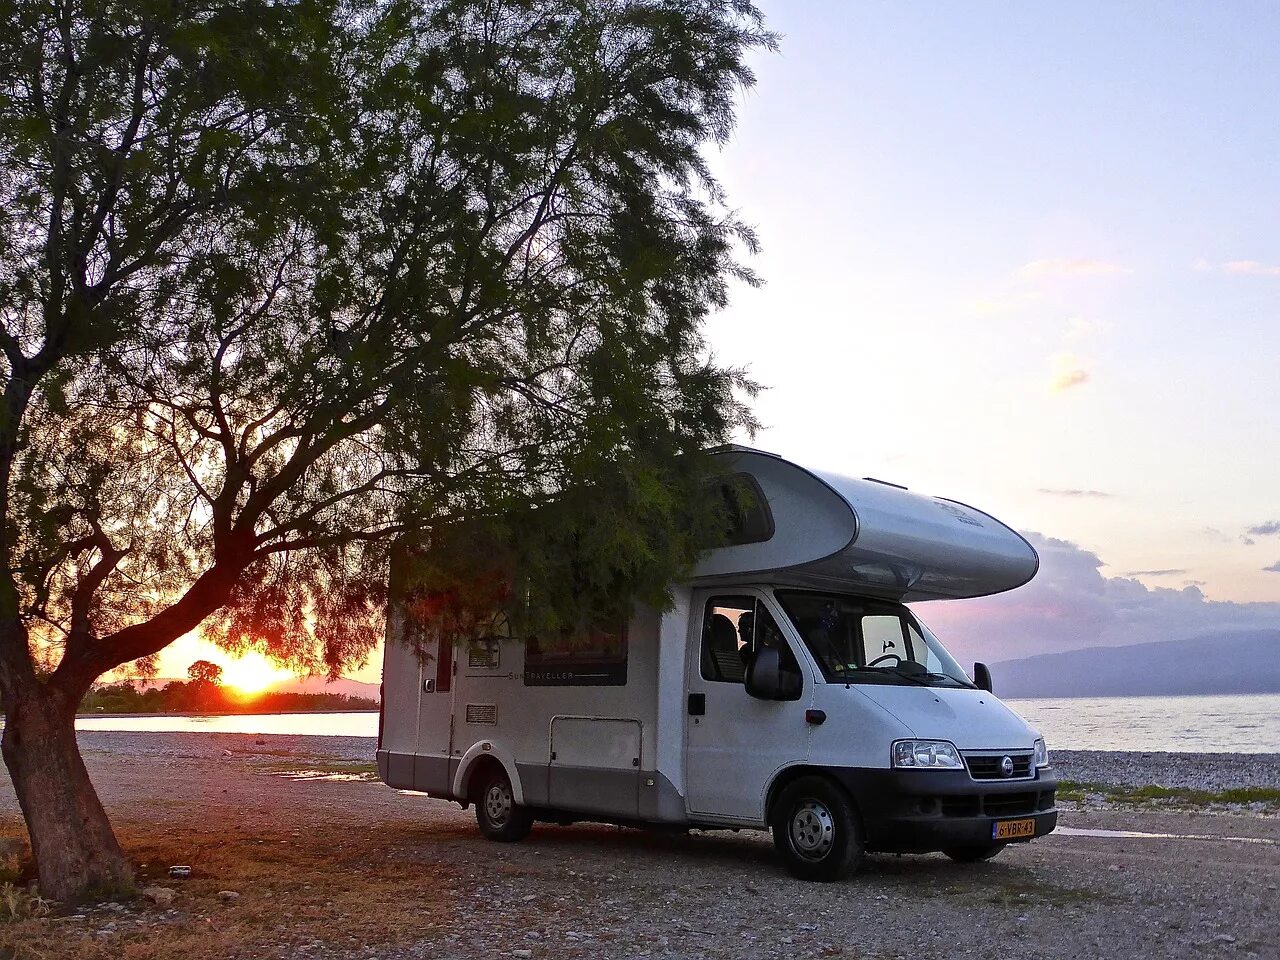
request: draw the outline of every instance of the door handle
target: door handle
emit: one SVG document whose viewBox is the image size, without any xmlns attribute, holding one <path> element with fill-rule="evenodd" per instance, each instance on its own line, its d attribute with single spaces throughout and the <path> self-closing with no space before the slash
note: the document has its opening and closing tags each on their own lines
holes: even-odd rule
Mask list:
<svg viewBox="0 0 1280 960">
<path fill-rule="evenodd" d="M 692 693 L 688 695 L 688 714 L 692 716 L 703 716 L 706 712 L 706 698 L 704 693 Z"/>
</svg>

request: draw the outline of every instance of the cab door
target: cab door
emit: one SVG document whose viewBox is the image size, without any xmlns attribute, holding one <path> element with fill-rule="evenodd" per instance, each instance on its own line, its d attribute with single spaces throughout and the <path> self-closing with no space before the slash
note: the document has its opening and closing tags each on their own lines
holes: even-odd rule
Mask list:
<svg viewBox="0 0 1280 960">
<path fill-rule="evenodd" d="M 813 693 L 813 681 L 782 625 L 784 617 L 760 591 L 730 589 L 695 591 L 687 667 L 686 768 L 687 801 L 690 814 L 764 824 L 765 792 L 775 773 L 785 766 L 807 760 L 811 730 L 805 715 Z M 748 695 L 744 686 L 746 663 L 756 648 L 763 644 L 779 647 L 785 668 L 798 672 L 802 680 L 801 698 L 790 701 L 763 701 Z"/>
</svg>

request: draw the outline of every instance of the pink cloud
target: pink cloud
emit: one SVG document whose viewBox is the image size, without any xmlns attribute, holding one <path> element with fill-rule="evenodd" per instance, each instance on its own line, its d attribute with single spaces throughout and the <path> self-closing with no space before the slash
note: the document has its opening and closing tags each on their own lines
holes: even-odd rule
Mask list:
<svg viewBox="0 0 1280 960">
<path fill-rule="evenodd" d="M 1177 588 L 1148 587 L 1131 577 L 1102 575 L 1103 560 L 1072 542 L 1027 533 L 1041 557 L 1041 569 L 1031 584 L 1008 593 L 969 601 L 938 601 L 913 605 L 916 612 L 964 663 L 977 659 L 989 662 L 1093 646 L 1114 646 L 1185 638 L 1243 629 L 1280 629 L 1280 602 L 1226 602 L 1207 599 L 1196 583 Z"/>
</svg>

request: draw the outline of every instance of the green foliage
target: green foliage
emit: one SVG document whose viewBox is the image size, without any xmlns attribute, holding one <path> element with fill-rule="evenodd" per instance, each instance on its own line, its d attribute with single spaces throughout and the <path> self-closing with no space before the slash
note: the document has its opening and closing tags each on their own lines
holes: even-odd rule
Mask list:
<svg viewBox="0 0 1280 960">
<path fill-rule="evenodd" d="M 188 667 L 188 678 L 191 683 L 215 685 L 220 684 L 223 673 L 223 667 L 209 661 L 201 659 L 194 662 Z"/>
<path fill-rule="evenodd" d="M 5 401 L 0 426 L 6 565 L 0 600 L 15 607 L 27 637 L 0 636 L 48 655 L 54 681 L 82 690 L 102 671 L 155 652 L 201 623 L 227 649 L 259 648 L 280 662 L 331 674 L 364 658 L 380 636 L 388 545 L 406 534 L 432 541 L 464 529 L 524 579 L 511 593 L 530 625 L 565 631 L 641 600 L 662 603 L 666 583 L 690 564 L 717 522 L 705 492 L 706 450 L 754 423 L 744 403 L 755 385 L 712 360 L 699 330 L 734 282 L 756 282 L 739 260 L 756 238 L 726 205 L 703 154 L 731 133 L 736 92 L 754 81 L 744 57 L 774 42 L 746 0 L 513 0 L 491 4 L 453 0 L 236 0 L 216 5 L 88 0 L 63 6 L 8 0 L 0 5 L 0 282 Z"/>
</svg>

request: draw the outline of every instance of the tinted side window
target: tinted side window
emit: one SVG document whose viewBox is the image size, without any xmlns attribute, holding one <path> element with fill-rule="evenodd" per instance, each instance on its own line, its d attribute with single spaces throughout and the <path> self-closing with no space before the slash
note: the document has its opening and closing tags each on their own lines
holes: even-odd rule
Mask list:
<svg viewBox="0 0 1280 960">
<path fill-rule="evenodd" d="M 558 640 L 532 638 L 526 639 L 524 681 L 525 686 L 624 686 L 627 681 L 628 648 L 626 626 L 622 625 L 614 631 L 593 630 L 587 638 L 565 638 Z"/>
</svg>

